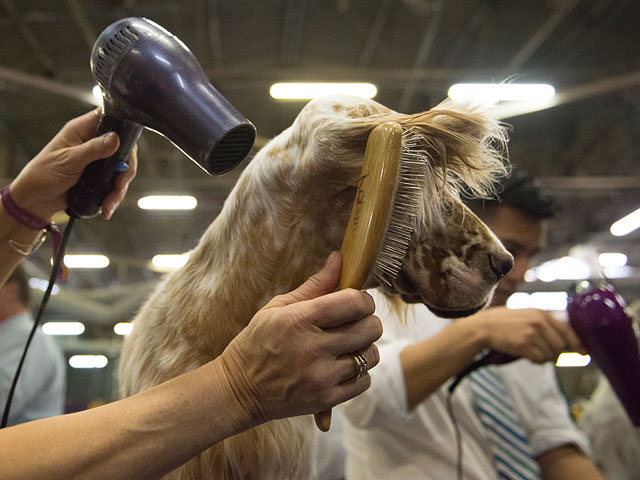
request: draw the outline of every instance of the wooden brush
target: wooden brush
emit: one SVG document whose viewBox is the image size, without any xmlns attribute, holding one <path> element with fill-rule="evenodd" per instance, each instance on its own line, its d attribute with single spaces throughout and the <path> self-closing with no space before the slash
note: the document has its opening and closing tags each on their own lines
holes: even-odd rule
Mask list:
<svg viewBox="0 0 640 480">
<path fill-rule="evenodd" d="M 361 175 L 345 236 L 341 247 L 342 267 L 338 286 L 339 290 L 349 288 L 361 289 L 372 274 L 379 282 L 389 285 L 399 271 L 415 226 L 415 218 L 423 195 L 427 161 L 426 153 L 416 147 L 415 135 L 410 129 L 404 132 L 398 123 L 390 122 L 375 127 L 370 134 L 367 143 Z M 314 415 L 317 427 L 324 432 L 329 430 L 331 423 L 331 409 Z"/>
</svg>

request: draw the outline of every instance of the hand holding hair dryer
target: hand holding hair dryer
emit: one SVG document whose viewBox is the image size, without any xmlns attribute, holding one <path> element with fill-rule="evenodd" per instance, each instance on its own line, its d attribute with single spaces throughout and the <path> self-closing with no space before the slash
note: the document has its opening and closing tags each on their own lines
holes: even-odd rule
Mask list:
<svg viewBox="0 0 640 480">
<path fill-rule="evenodd" d="M 131 17 L 114 22 L 102 32 L 93 47 L 90 64 L 93 76 L 102 89 L 104 102 L 103 114 L 97 135 L 113 130 L 120 136 L 120 147 L 113 156 L 91 163 L 85 170 L 80 180 L 69 192 L 67 213 L 73 218 L 89 218 L 99 214 L 103 199 L 113 189 L 116 175 L 115 165 L 121 161 L 126 161 L 143 128 L 148 128 L 164 136 L 209 174 L 220 175 L 232 170 L 246 157 L 253 145 L 256 134 L 255 127 L 234 108 L 211 84 L 193 54 L 178 38 L 148 19 Z"/>
</svg>

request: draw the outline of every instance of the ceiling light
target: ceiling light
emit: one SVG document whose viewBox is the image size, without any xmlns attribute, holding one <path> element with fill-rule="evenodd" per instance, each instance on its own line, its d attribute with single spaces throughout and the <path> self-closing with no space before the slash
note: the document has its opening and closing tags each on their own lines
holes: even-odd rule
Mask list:
<svg viewBox="0 0 640 480">
<path fill-rule="evenodd" d="M 608 253 L 601 253 L 598 258 L 599 264 L 603 267 L 622 267 L 626 265 L 628 260 L 626 255 L 622 253 L 606 252 Z"/>
<path fill-rule="evenodd" d="M 552 282 L 556 280 L 582 280 L 590 278 L 591 270 L 588 263 L 583 260 L 567 256 L 561 258 L 545 262 L 539 266 L 532 269 L 538 279 L 544 282 Z"/>
<path fill-rule="evenodd" d="M 78 269 L 82 268 L 87 269 L 95 269 L 106 268 L 110 263 L 109 258 L 103 255 L 64 255 L 64 263 L 67 268 L 74 268 Z"/>
<path fill-rule="evenodd" d="M 197 205 L 197 199 L 192 196 L 146 196 L 139 199 L 137 203 L 139 208 L 143 209 L 158 210 L 193 210 Z"/>
<path fill-rule="evenodd" d="M 566 292 L 535 292 L 530 294 L 523 292 L 518 292 L 513 294 L 507 299 L 506 306 L 510 309 L 537 308 L 548 311 L 561 311 L 566 310 L 568 300 L 568 296 Z"/>
<path fill-rule="evenodd" d="M 115 323 L 113 331 L 118 335 L 128 335 L 132 332 L 133 324 L 129 322 L 120 322 L 116 324 Z"/>
<path fill-rule="evenodd" d="M 290 99 L 307 100 L 333 94 L 344 94 L 367 98 L 373 98 L 377 94 L 377 90 L 376 86 L 370 83 L 276 83 L 271 86 L 270 91 L 270 95 L 276 99 Z"/>
<path fill-rule="evenodd" d="M 35 289 L 42 290 L 40 291 L 46 292 L 50 281 L 33 277 L 29 279 L 28 283 L 30 288 Z M 60 288 L 54 284 L 51 290 L 51 295 L 56 295 L 60 292 Z"/>
<path fill-rule="evenodd" d="M 452 85 L 448 91 L 448 95 L 451 99 L 459 101 L 473 101 L 492 104 L 503 101 L 516 101 L 527 102 L 546 101 L 552 98 L 555 94 L 555 88 L 547 84 L 519 84 L 513 83 L 491 84 L 483 84 L 461 83 Z"/>
<path fill-rule="evenodd" d="M 640 228 L 640 208 L 635 211 L 631 213 L 617 221 L 612 224 L 610 228 L 610 233 L 615 236 L 622 236 L 626 235 L 639 228 Z"/>
<path fill-rule="evenodd" d="M 74 355 L 69 358 L 69 365 L 73 368 L 104 368 L 108 364 L 108 360 L 106 356 L 102 355 Z"/>
<path fill-rule="evenodd" d="M 567 352 L 559 355 L 559 356 L 556 362 L 556 366 L 561 367 L 583 367 L 589 365 L 591 358 L 589 355 L 582 355 L 578 353 L 572 352 Z"/>
<path fill-rule="evenodd" d="M 185 265 L 189 258 L 189 254 L 163 254 L 159 255 L 155 255 L 152 259 L 151 262 L 153 266 L 156 269 L 160 271 L 169 271 L 178 269 Z"/>
<path fill-rule="evenodd" d="M 61 335 L 74 336 L 81 335 L 85 331 L 85 327 L 83 323 L 79 322 L 46 322 L 42 327 L 43 334 L 52 335 Z"/>
</svg>

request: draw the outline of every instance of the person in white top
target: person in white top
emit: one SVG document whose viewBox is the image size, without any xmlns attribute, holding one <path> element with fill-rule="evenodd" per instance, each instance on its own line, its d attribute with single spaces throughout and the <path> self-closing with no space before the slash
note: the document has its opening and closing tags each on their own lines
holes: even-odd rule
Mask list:
<svg viewBox="0 0 640 480">
<path fill-rule="evenodd" d="M 31 346 L 25 358 L 22 374 L 17 382 L 7 425 L 14 425 L 63 413 L 66 388 L 66 364 L 63 354 L 52 339 L 39 328 L 34 335 Z M 10 276 L 6 283 L 0 287 L 0 407 L 5 405 L 19 363 L 28 337 L 32 328 L 34 320 L 29 309 L 30 301 L 30 292 L 26 271 L 19 266 Z"/>
<path fill-rule="evenodd" d="M 497 368 L 528 438 L 530 449 L 544 479 L 599 479 L 603 478 L 588 456 L 588 444 L 574 425 L 556 382 L 551 362 L 563 351 L 585 351 L 574 332 L 565 323 L 538 309 L 510 310 L 504 307 L 506 300 L 523 281 L 529 258 L 542 248 L 545 232 L 544 220 L 554 212 L 553 204 L 527 175 L 517 174 L 508 178 L 499 194 L 500 202 L 483 201 L 483 211 L 475 211 L 514 256 L 514 267 L 498 284 L 491 307 L 472 316 L 454 321 L 435 317 L 424 305 L 404 303 L 375 291 L 376 313 L 383 321 L 384 334 L 378 343 L 381 359 L 369 390 L 341 407 L 343 438 L 346 450 L 346 480 L 371 479 L 451 479 L 481 480 L 498 478 L 487 434 L 476 412 L 468 381 L 463 380 L 451 396 L 452 416 L 448 410 L 448 386 L 479 354 L 488 349 L 525 358 Z M 463 453 L 461 466 L 458 446 Z M 455 428 L 459 428 L 459 446 Z"/>
</svg>

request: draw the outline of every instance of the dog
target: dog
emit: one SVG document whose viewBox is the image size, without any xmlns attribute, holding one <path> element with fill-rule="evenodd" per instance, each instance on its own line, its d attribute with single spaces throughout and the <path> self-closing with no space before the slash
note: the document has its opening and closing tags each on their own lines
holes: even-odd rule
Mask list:
<svg viewBox="0 0 640 480">
<path fill-rule="evenodd" d="M 320 268 L 331 251 L 340 249 L 358 185 L 367 138 L 373 127 L 392 120 L 417 135 L 429 171 L 424 179 L 424 195 L 416 217 L 412 239 L 398 276 L 388 285 L 380 285 L 387 293 L 400 295 L 407 302 L 422 302 L 439 315 L 450 317 L 466 316 L 486 306 L 509 255 L 494 235 L 459 199 L 462 188 L 474 195 L 488 195 L 497 176 L 505 175 L 504 148 L 506 144 L 505 130 L 499 122 L 471 106 L 446 102 L 426 112 L 409 115 L 398 113 L 374 101 L 350 96 L 331 96 L 311 101 L 303 108 L 291 126 L 263 147 L 246 167 L 220 213 L 204 233 L 185 266 L 165 277 L 133 320 L 134 328 L 123 344 L 119 375 L 122 396 L 136 394 L 215 359 L 261 307 L 273 296 L 292 290 Z M 171 479 L 301 479 L 309 477 L 313 422 L 309 416 L 272 421 L 220 442 L 167 476 Z M 369 280 L 367 287 L 377 286 Z"/>
</svg>

